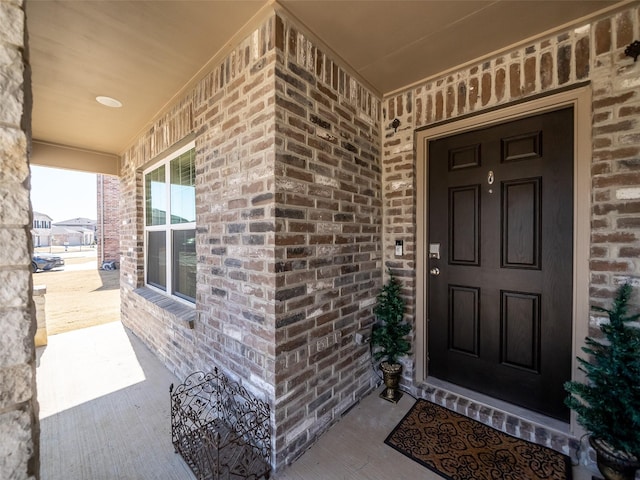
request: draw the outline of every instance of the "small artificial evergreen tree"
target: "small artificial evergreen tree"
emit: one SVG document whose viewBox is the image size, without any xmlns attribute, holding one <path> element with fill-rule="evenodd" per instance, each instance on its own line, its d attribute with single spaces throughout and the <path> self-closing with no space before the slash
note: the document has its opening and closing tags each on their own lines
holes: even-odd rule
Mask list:
<svg viewBox="0 0 640 480">
<path fill-rule="evenodd" d="M 627 316 L 627 305 L 631 292 L 631 285 L 623 284 L 618 291 L 613 306 L 610 310 L 598 307 L 592 309 L 609 314 L 609 322 L 601 324 L 600 328 L 607 341 L 601 341 L 588 337 L 582 350 L 590 356 L 590 361 L 578 357 L 581 370 L 586 373 L 588 383 L 582 383 L 573 381 L 565 383 L 565 388 L 570 394 L 565 401 L 566 405 L 577 412 L 579 423 L 595 438 L 605 442 L 615 450 L 629 454 L 640 460 L 640 328 L 629 324 L 640 319 L 640 314 Z"/>
<path fill-rule="evenodd" d="M 410 352 L 410 342 L 405 338 L 409 333 L 412 327 L 403 321 L 405 303 L 401 295 L 401 285 L 390 271 L 389 280 L 383 287 L 377 298 L 377 303 L 374 309 L 375 314 L 380 323 L 374 326 L 372 333 L 372 344 L 380 348 L 373 353 L 375 360 L 383 359 L 392 364 L 398 363 L 396 359 Z"/>
</svg>

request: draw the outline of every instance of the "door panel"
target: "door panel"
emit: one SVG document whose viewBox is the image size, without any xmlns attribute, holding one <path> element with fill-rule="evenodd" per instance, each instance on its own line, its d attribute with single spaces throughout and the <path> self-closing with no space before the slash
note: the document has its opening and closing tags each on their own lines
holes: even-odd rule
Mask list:
<svg viewBox="0 0 640 480">
<path fill-rule="evenodd" d="M 502 242 L 502 268 L 529 268 L 540 269 L 540 255 L 539 251 L 540 245 L 540 216 L 541 208 L 540 203 L 541 179 L 539 177 L 533 179 L 506 181 L 502 183 L 502 221 L 501 230 L 503 235 Z"/>
<path fill-rule="evenodd" d="M 449 334 L 450 344 L 449 348 L 458 352 L 472 355 L 477 357 L 479 353 L 478 348 L 479 316 L 479 289 L 450 285 L 449 288 L 449 312 L 450 330 Z"/>
<path fill-rule="evenodd" d="M 480 185 L 472 185 L 453 188 L 449 189 L 449 252 L 451 252 L 449 263 L 457 265 L 479 265 L 479 201 Z"/>
<path fill-rule="evenodd" d="M 516 161 L 537 158 L 541 157 L 541 144 L 542 132 L 536 131 L 505 138 L 501 140 L 502 148 L 502 162 Z"/>
<path fill-rule="evenodd" d="M 514 367 L 523 368 L 535 373 L 540 373 L 539 356 L 540 334 L 540 312 L 539 307 L 540 295 L 516 292 L 502 291 L 501 329 L 502 337 L 502 355 L 501 362 Z"/>
<path fill-rule="evenodd" d="M 441 244 L 440 258 L 429 259 L 429 269 L 437 267 L 441 275 L 429 277 L 428 370 L 431 375 L 566 421 L 569 413 L 563 403 L 565 393 L 562 384 L 570 378 L 571 361 L 573 224 L 573 108 L 556 111 L 444 138 L 429 142 L 429 243 Z"/>
</svg>

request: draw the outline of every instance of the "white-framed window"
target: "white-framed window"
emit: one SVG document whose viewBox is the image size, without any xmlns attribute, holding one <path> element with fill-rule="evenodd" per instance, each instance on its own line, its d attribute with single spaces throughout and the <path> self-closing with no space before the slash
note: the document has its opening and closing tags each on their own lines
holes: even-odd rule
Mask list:
<svg viewBox="0 0 640 480">
<path fill-rule="evenodd" d="M 196 290 L 195 211 L 195 146 L 191 142 L 144 171 L 145 271 L 145 281 L 146 285 L 188 302 L 195 303 Z"/>
</svg>

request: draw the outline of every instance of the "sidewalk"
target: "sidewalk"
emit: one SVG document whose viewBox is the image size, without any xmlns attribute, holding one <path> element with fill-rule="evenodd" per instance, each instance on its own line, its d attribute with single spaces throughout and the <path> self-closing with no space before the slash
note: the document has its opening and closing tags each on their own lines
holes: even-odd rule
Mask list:
<svg viewBox="0 0 640 480">
<path fill-rule="evenodd" d="M 48 247 L 34 247 L 34 252 L 47 255 L 56 255 L 65 258 L 93 257 L 97 257 L 97 248 L 89 246 L 70 246 L 66 250 L 64 246 L 54 246 Z"/>
</svg>

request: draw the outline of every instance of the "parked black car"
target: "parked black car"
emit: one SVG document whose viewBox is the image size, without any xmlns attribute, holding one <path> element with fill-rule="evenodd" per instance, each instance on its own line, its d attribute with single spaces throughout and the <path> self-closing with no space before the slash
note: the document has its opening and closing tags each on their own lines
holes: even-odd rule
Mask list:
<svg viewBox="0 0 640 480">
<path fill-rule="evenodd" d="M 53 268 L 64 267 L 65 264 L 64 259 L 59 256 L 51 255 L 34 254 L 32 257 L 32 272 L 35 273 L 39 270 L 47 271 L 53 269 Z"/>
</svg>

